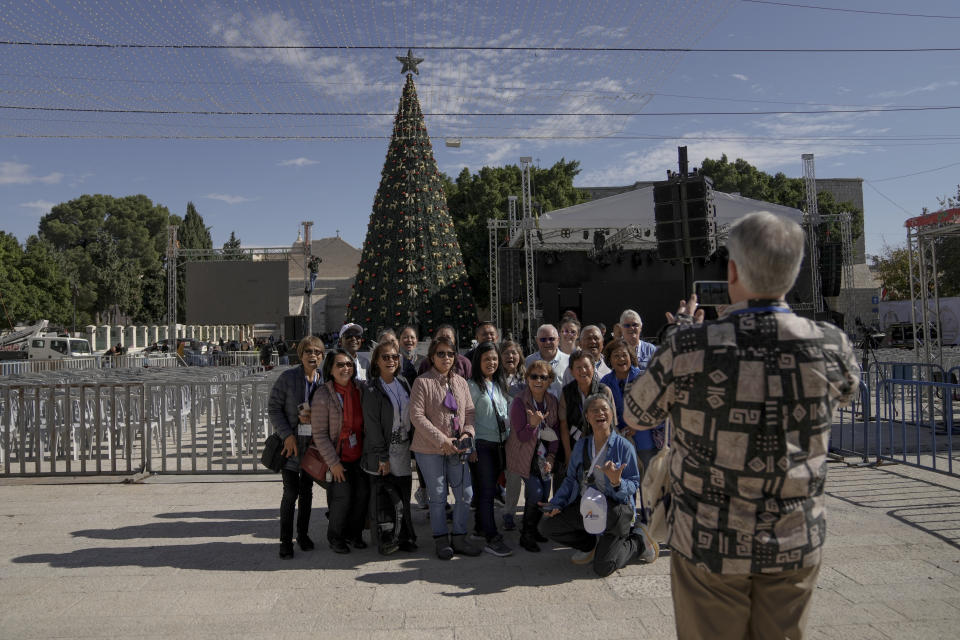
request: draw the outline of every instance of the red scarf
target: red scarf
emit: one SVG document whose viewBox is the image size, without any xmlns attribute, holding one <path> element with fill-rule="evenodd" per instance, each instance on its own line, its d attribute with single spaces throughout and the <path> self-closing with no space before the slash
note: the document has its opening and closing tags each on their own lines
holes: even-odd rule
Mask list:
<svg viewBox="0 0 960 640">
<path fill-rule="evenodd" d="M 362 452 L 363 420 L 362 407 L 359 392 L 355 385 L 351 383 L 345 386 L 340 385 L 334 381 L 334 388 L 343 401 L 343 421 L 340 433 L 341 452 L 340 457 L 343 462 L 353 462 L 360 459 Z M 351 435 L 355 437 L 351 446 Z"/>
</svg>

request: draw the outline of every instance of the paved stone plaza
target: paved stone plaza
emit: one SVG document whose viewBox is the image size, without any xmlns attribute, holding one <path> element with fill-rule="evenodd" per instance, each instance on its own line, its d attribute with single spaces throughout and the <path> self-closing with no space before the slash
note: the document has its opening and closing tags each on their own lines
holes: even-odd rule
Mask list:
<svg viewBox="0 0 960 640">
<path fill-rule="evenodd" d="M 139 484 L 122 484 L 120 478 L 0 479 L 0 638 L 122 637 L 126 638 L 227 637 L 374 639 L 379 638 L 674 638 L 668 558 L 649 566 L 633 565 L 605 579 L 592 578 L 588 568 L 569 563 L 570 550 L 546 547 L 540 555 L 519 550 L 506 560 L 487 555 L 444 562 L 434 559 L 424 510 L 414 512 L 422 550 L 382 559 L 372 548 L 341 557 L 326 549 L 322 490 L 311 528 L 319 549 L 282 562 L 277 556 L 278 510 L 281 488 L 277 476 L 155 476 Z M 960 479 L 894 465 L 877 468 L 852 468 L 832 465 L 828 485 L 828 539 L 809 629 L 811 638 L 954 638 L 960 636 Z M 515 546 L 517 534 L 506 537 Z"/>
</svg>

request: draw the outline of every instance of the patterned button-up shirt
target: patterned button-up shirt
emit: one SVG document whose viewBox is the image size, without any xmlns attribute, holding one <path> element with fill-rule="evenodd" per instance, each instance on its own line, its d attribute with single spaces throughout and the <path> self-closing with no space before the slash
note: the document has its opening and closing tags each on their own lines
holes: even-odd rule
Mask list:
<svg viewBox="0 0 960 640">
<path fill-rule="evenodd" d="M 753 300 L 732 305 L 719 320 L 673 330 L 651 360 L 647 372 L 630 387 L 625 403 L 626 424 L 652 428 L 670 416 L 674 432 L 670 464 L 672 501 L 669 517 L 671 550 L 713 572 L 728 574 L 768 573 L 818 565 L 825 532 L 823 492 L 833 409 L 848 404 L 858 390 L 859 370 L 849 339 L 837 326 L 796 317 L 782 301 Z"/>
</svg>

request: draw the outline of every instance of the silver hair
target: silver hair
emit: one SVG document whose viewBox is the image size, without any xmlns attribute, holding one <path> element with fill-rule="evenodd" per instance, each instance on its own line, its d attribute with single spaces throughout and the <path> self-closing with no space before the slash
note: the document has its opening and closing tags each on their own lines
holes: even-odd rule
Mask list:
<svg viewBox="0 0 960 640">
<path fill-rule="evenodd" d="M 627 317 L 635 317 L 638 323 L 642 325 L 643 323 L 641 316 L 636 311 L 631 309 L 627 309 L 622 312 L 620 318 L 619 322 L 622 324 Z"/>
<path fill-rule="evenodd" d="M 538 337 L 542 330 L 549 329 L 553 331 L 551 332 L 558 335 L 557 329 L 554 325 L 550 324 L 544 324 L 537 328 L 537 333 Z"/>
<path fill-rule="evenodd" d="M 581 338 L 587 331 L 597 331 L 600 335 L 602 342 L 603 338 L 603 333 L 598 326 L 594 325 L 587 325 L 582 328 L 580 334 Z"/>
<path fill-rule="evenodd" d="M 598 401 L 603 401 L 612 412 L 613 408 L 609 400 L 605 394 L 601 393 L 593 393 L 584 400 L 583 407 L 583 413 L 586 414 L 594 403 Z"/>
<path fill-rule="evenodd" d="M 780 297 L 790 290 L 798 275 L 804 252 L 804 235 L 800 226 L 787 218 L 767 212 L 755 212 L 740 218 L 729 228 L 727 244 L 730 259 L 736 263 L 737 272 L 745 288 L 754 294 L 775 297 Z"/>
</svg>

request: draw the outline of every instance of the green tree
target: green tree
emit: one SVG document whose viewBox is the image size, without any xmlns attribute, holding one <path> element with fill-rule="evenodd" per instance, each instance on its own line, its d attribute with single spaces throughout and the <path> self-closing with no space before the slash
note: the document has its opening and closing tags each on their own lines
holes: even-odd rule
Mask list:
<svg viewBox="0 0 960 640">
<path fill-rule="evenodd" d="M 881 254 L 872 256 L 872 268 L 877 278 L 881 281 L 881 286 L 886 288 L 886 299 L 891 300 L 910 300 L 909 257 L 906 247 L 893 247 L 885 245 Z"/>
<path fill-rule="evenodd" d="M 39 238 L 49 243 L 61 257 L 66 271 L 79 282 L 78 307 L 80 311 L 78 323 L 98 322 L 111 310 L 125 315 L 120 321 L 139 319 L 143 321 L 162 320 L 163 312 L 157 317 L 145 317 L 145 313 L 153 314 L 165 309 L 165 299 L 156 287 L 143 287 L 143 281 L 156 281 L 163 269 L 162 258 L 165 251 L 168 224 L 177 217 L 172 217 L 166 207 L 155 205 L 144 194 L 117 198 L 106 194 L 88 195 L 57 205 L 39 223 Z M 108 273 L 96 259 L 115 252 L 123 267 L 118 274 Z M 106 281 L 120 285 L 120 290 L 114 292 Z"/>
<path fill-rule="evenodd" d="M 28 298 L 27 287 L 21 267 L 23 256 L 23 250 L 16 237 L 0 230 L 0 300 L 2 304 L 3 315 L 0 324 L 5 329 L 12 329 L 14 325 L 24 322 L 33 322 L 37 320 L 30 315 L 27 302 Z"/>
<path fill-rule="evenodd" d="M 229 238 L 222 246 L 222 251 L 225 259 L 232 260 L 244 260 L 251 259 L 249 255 L 243 252 L 241 245 L 241 239 L 237 237 L 234 231 L 231 231 Z"/>
<path fill-rule="evenodd" d="M 177 236 L 180 249 L 212 250 L 213 243 L 209 227 L 206 226 L 202 217 L 197 211 L 193 203 L 188 201 L 186 208 L 186 213 L 177 231 Z M 186 322 L 186 269 L 187 259 L 181 259 L 178 264 L 177 275 L 177 294 L 178 298 L 177 307 L 178 322 Z M 200 261 L 208 258 L 200 256 L 189 257 L 189 261 Z"/>
<path fill-rule="evenodd" d="M 488 275 L 489 271 L 487 219 L 503 219 L 507 218 L 508 196 L 521 194 L 521 168 L 515 164 L 501 167 L 484 167 L 472 175 L 465 167 L 453 182 L 444 175 L 448 205 L 468 271 L 469 279 L 477 305 L 489 306 Z M 545 212 L 578 204 L 588 199 L 587 192 L 573 187 L 573 180 L 580 171 L 579 162 L 562 159 L 547 169 L 531 168 L 531 192 L 535 207 Z M 518 199 L 518 217 L 520 204 Z"/>
<path fill-rule="evenodd" d="M 352 295 L 347 310 L 347 318 L 370 329 L 413 323 L 419 325 L 422 333 L 432 334 L 437 325 L 447 323 L 453 325 L 463 340 L 472 334 L 477 319 L 463 258 L 445 195 L 443 179 L 435 162 L 412 75 L 407 73 L 379 185 L 375 198 Z"/>
<path fill-rule="evenodd" d="M 46 318 L 54 325 L 72 329 L 73 296 L 70 277 L 66 274 L 51 244 L 32 234 L 27 240 L 20 268 L 27 286 L 27 300 L 32 309 L 31 317 L 37 320 Z"/>
<path fill-rule="evenodd" d="M 724 153 L 719 160 L 705 158 L 701 165 L 701 173 L 711 178 L 717 191 L 728 193 L 738 193 L 745 197 L 802 209 L 806 207 L 805 183 L 803 178 L 789 178 L 781 172 L 771 175 L 761 171 L 743 159 L 738 159 L 732 164 Z M 837 202 L 831 193 L 820 191 L 817 195 L 818 210 L 820 214 L 829 215 L 845 212 L 851 213 L 851 234 L 854 240 L 862 235 L 864 227 L 863 212 L 851 202 Z M 839 232 L 834 228 L 826 231 L 835 234 Z"/>
</svg>

